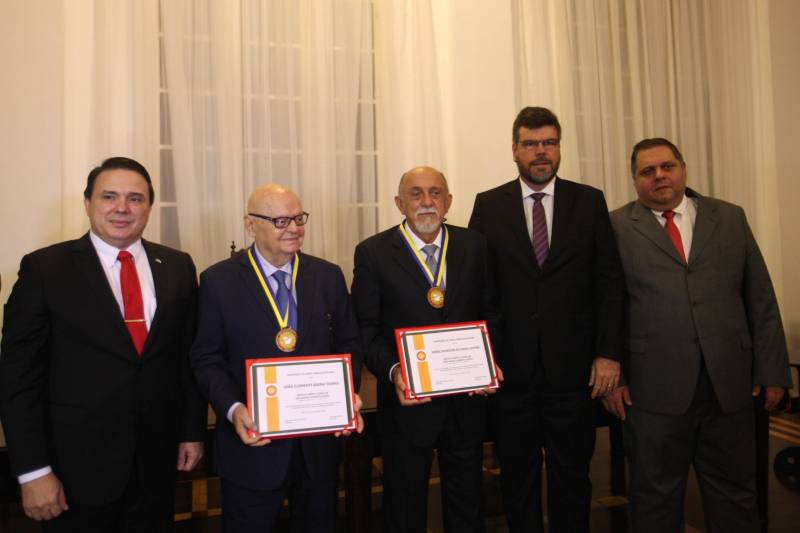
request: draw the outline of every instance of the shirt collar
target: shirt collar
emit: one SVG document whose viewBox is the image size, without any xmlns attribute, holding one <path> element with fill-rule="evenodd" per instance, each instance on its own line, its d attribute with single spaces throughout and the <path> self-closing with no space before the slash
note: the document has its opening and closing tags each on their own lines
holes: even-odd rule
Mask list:
<svg viewBox="0 0 800 533">
<path fill-rule="evenodd" d="M 682 198 L 680 203 L 674 208 L 670 210 L 679 215 L 683 216 L 687 214 L 688 204 L 687 196 L 684 194 Z M 662 216 L 664 210 L 658 210 L 650 209 L 657 216 Z"/>
<path fill-rule="evenodd" d="M 549 181 L 549 182 L 543 189 L 539 191 L 535 191 L 519 176 L 519 181 L 521 185 L 521 193 L 523 199 L 527 197 L 536 192 L 543 193 L 548 196 L 554 196 L 555 183 L 556 179 L 555 177 Z"/>
<path fill-rule="evenodd" d="M 90 239 L 95 249 L 102 264 L 109 268 L 113 267 L 117 261 L 118 255 L 122 249 L 117 248 L 107 243 L 90 230 Z M 141 256 L 145 252 L 140 238 L 124 249 L 130 252 L 134 259 L 134 263 L 138 261 Z"/>
<path fill-rule="evenodd" d="M 257 245 L 252 245 L 258 260 L 262 267 L 266 276 L 271 277 L 276 271 L 280 270 L 292 276 L 293 259 L 285 264 L 279 268 L 273 265 L 263 257 L 259 251 Z"/>
<path fill-rule="evenodd" d="M 429 243 L 426 243 L 415 234 L 408 225 L 406 221 L 404 221 L 403 224 L 406 230 L 407 235 L 408 234 L 417 250 L 422 251 L 424 246 L 425 246 Z M 431 244 L 436 244 L 439 248 L 441 242 L 442 228 L 440 228 Z"/>
</svg>

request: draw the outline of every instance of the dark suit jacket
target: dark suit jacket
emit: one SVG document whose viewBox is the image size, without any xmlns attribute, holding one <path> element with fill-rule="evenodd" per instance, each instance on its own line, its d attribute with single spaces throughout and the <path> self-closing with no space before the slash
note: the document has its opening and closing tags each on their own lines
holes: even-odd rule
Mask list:
<svg viewBox="0 0 800 533">
<path fill-rule="evenodd" d="M 785 339 L 778 308 L 768 271 L 741 208 L 719 200 L 701 196 L 687 188 L 687 195 L 697 201 L 697 214 L 687 266 L 682 263 L 666 232 L 649 209 L 636 200 L 613 212 L 611 216 L 624 267 L 628 292 L 625 376 L 635 403 L 643 409 L 660 413 L 681 414 L 690 406 L 695 390 L 702 356 L 719 403 L 725 412 L 733 412 L 751 405 L 750 391 L 753 384 L 791 387 Z"/>
<path fill-rule="evenodd" d="M 175 480 L 178 441 L 204 441 L 207 411 L 189 370 L 188 354 L 195 327 L 196 271 L 188 254 L 142 240 L 152 271 L 158 305 L 141 357 L 137 353 L 88 234 L 80 239 L 57 244 L 26 255 L 22 260 L 18 279 L 6 306 L 0 362 L 0 401 L 13 472 L 18 475 L 50 464 L 64 485 L 67 502 L 99 506 L 121 496 L 136 461 L 145 491 L 170 491 Z"/>
<path fill-rule="evenodd" d="M 279 328 L 270 305 L 248 260 L 247 252 L 243 251 L 209 268 L 201 274 L 198 331 L 191 353 L 192 366 L 202 391 L 209 399 L 217 415 L 216 436 L 216 458 L 220 476 L 239 485 L 256 490 L 277 489 L 286 479 L 293 439 L 277 439 L 263 447 L 250 447 L 243 444 L 226 418 L 228 409 L 237 401 L 246 404 L 244 364 L 246 359 L 298 355 L 352 354 L 354 377 L 357 384 L 361 355 L 358 333 L 343 275 L 338 265 L 301 253 L 297 281 L 298 319 L 298 343 L 295 351 L 289 354 L 280 351 L 275 345 L 275 337 Z M 341 441 L 329 435 L 300 438 L 307 471 L 311 477 L 336 475 L 341 453 Z"/>
<path fill-rule="evenodd" d="M 397 226 L 370 237 L 356 247 L 354 262 L 353 299 L 362 335 L 367 367 L 377 376 L 379 417 L 381 424 L 396 424 L 408 440 L 420 446 L 431 446 L 439 434 L 450 409 L 455 415 L 457 421 L 465 431 L 483 435 L 484 398 L 465 395 L 433 398 L 431 402 L 411 407 L 401 407 L 396 396 L 394 385 L 389 379 L 390 369 L 398 360 L 394 329 L 399 328 L 483 320 L 487 320 L 494 346 L 498 332 L 498 319 L 493 285 L 487 260 L 486 243 L 481 236 L 466 229 L 448 225 L 450 242 L 446 260 L 445 307 L 436 310 L 427 303 L 426 295 L 430 285 L 409 251 Z"/>
<path fill-rule="evenodd" d="M 494 269 L 505 328 L 505 339 L 500 362 L 507 385 L 530 384 L 539 360 L 549 386 L 557 390 L 576 390 L 587 387 L 592 360 L 598 356 L 619 360 L 624 287 L 621 267 L 604 197 L 601 191 L 588 186 L 556 178 L 550 252 L 542 268 L 537 265 L 526 225 L 519 179 L 477 195 L 469 226 L 487 237 Z"/>
</svg>

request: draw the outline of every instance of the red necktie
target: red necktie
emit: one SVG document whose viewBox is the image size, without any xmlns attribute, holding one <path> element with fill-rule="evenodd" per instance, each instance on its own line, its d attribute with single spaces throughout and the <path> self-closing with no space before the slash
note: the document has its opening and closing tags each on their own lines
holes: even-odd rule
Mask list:
<svg viewBox="0 0 800 533">
<path fill-rule="evenodd" d="M 680 233 L 673 220 L 675 213 L 670 210 L 662 212 L 662 216 L 666 219 L 665 228 L 674 246 L 683 262 L 686 263 L 685 253 Z"/>
<path fill-rule="evenodd" d="M 145 322 L 141 289 L 135 264 L 131 253 L 127 251 L 119 251 L 118 258 L 121 264 L 120 281 L 124 307 L 124 319 L 137 352 L 140 356 L 147 336 L 147 327 Z"/>
</svg>

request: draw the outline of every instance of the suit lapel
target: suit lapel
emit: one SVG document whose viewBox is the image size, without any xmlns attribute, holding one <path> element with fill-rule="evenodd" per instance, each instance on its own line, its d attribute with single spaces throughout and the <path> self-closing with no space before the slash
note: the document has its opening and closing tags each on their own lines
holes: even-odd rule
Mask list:
<svg viewBox="0 0 800 533">
<path fill-rule="evenodd" d="M 87 233 L 82 238 L 75 242 L 73 249 L 76 268 L 81 273 L 95 295 L 92 299 L 99 307 L 98 312 L 109 318 L 108 322 L 116 335 L 121 336 L 130 347 L 133 354 L 135 354 L 134 345 L 124 322 L 124 318 L 120 310 L 100 261 Z"/>
<path fill-rule="evenodd" d="M 167 292 L 169 287 L 170 275 L 169 266 L 165 264 L 153 245 L 142 238 L 142 244 L 145 250 L 153 278 L 156 301 L 156 309 L 146 341 L 142 351 L 142 356 L 144 356 L 154 339 L 158 338 L 158 329 L 162 321 L 163 312 L 161 304 L 167 301 Z"/>
<path fill-rule="evenodd" d="M 711 205 L 700 195 L 690 189 L 686 189 L 688 196 L 697 200 L 697 211 L 694 226 L 692 242 L 688 262 L 691 265 L 696 260 L 706 247 L 717 225 L 718 219 L 715 207 Z"/>
<path fill-rule="evenodd" d="M 465 255 L 465 249 L 462 242 L 456 238 L 454 239 L 451 232 L 446 259 L 446 280 L 445 293 L 458 294 L 461 281 L 462 268 L 459 267 L 464 264 L 466 260 Z M 452 299 L 445 297 L 445 307 L 452 305 Z"/>
<path fill-rule="evenodd" d="M 501 204 L 509 207 L 496 215 L 503 217 L 511 235 L 517 245 L 512 248 L 518 252 L 519 258 L 530 270 L 532 274 L 539 271 L 539 267 L 535 259 L 532 243 L 528 231 L 526 218 L 522 196 L 522 189 L 518 178 L 506 184 L 503 193 L 507 199 Z"/>
<path fill-rule="evenodd" d="M 657 246 L 661 250 L 683 266 L 683 262 L 664 228 L 658 223 L 652 211 L 636 200 L 630 215 L 634 229 Z"/>
<path fill-rule="evenodd" d="M 390 235 L 390 246 L 392 251 L 391 255 L 398 264 L 417 285 L 428 289 L 430 285 L 425 275 L 412 255 L 412 251 L 409 250 L 399 229 L 396 226 Z"/>
<path fill-rule="evenodd" d="M 274 313 L 263 289 L 253 269 L 248 257 L 247 249 L 238 253 L 237 259 L 241 268 L 241 279 L 246 291 L 252 298 L 257 308 L 265 315 L 264 320 L 268 321 L 267 324 L 273 324 L 277 331 L 278 325 Z"/>
<path fill-rule="evenodd" d="M 310 264 L 305 255 L 301 254 L 296 286 L 297 292 L 298 336 L 299 346 L 307 336 L 306 333 L 312 328 L 311 319 L 313 315 L 313 307 L 316 300 L 315 296 L 317 279 L 313 274 Z"/>
<path fill-rule="evenodd" d="M 569 241 L 568 237 L 572 218 L 569 214 L 573 213 L 574 207 L 575 197 L 570 188 L 566 186 L 563 181 L 556 177 L 555 185 L 553 209 L 553 217 L 551 231 L 550 249 L 544 264 L 545 268 L 553 263 L 566 247 Z"/>
</svg>

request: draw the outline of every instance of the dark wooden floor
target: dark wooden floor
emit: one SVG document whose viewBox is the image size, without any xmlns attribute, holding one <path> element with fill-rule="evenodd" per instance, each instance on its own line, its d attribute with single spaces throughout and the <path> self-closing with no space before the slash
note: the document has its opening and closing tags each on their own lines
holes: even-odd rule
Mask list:
<svg viewBox="0 0 800 533">
<path fill-rule="evenodd" d="M 592 466 L 593 498 L 591 517 L 593 533 L 628 533 L 624 460 L 612 465 L 609 450 L 608 428 L 599 428 L 598 442 Z M 772 466 L 776 454 L 788 446 L 800 446 L 800 417 L 793 415 L 772 416 L 770 424 L 770 456 L 769 499 L 770 533 L 797 533 L 800 529 L 800 476 L 797 469 L 800 464 L 795 464 L 794 477 L 788 478 L 789 485 L 778 479 Z M 216 477 L 181 480 L 177 488 L 176 531 L 180 533 L 221 532 L 221 519 L 219 481 Z M 491 443 L 485 446 L 484 477 L 484 499 L 486 523 L 489 532 L 507 532 L 501 506 L 498 472 Z M 0 503 L 0 532 L 19 533 L 39 531 L 37 526 L 22 516 L 17 503 Z M 687 532 L 704 532 L 702 509 L 696 484 L 693 480 L 689 485 L 686 508 Z M 372 473 L 372 531 L 381 532 L 381 464 L 379 459 L 374 459 Z M 431 479 L 428 530 L 432 532 L 442 531 L 439 497 L 439 481 L 435 470 Z M 340 531 L 346 531 L 343 496 L 340 500 Z"/>
</svg>

